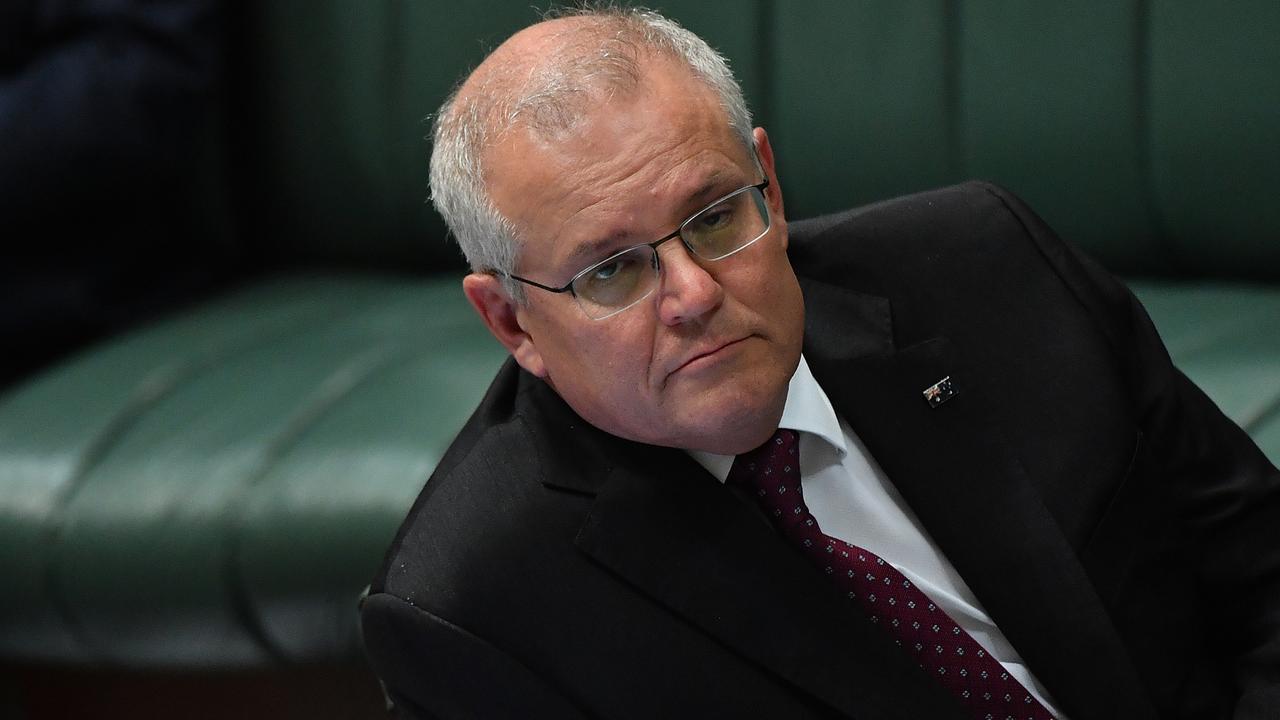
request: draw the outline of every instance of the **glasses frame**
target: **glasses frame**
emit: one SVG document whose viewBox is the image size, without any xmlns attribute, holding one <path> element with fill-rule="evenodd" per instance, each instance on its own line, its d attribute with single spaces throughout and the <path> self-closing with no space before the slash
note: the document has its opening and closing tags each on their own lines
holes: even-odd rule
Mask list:
<svg viewBox="0 0 1280 720">
<path fill-rule="evenodd" d="M 498 273 L 514 280 L 553 293 L 563 293 L 567 292 L 577 300 L 580 307 L 582 303 L 572 286 L 582 277 L 596 268 L 620 256 L 642 247 L 648 247 L 652 250 L 655 271 L 660 272 L 661 267 L 657 250 L 659 246 L 673 239 L 679 238 L 691 255 L 712 262 L 720 260 L 737 253 L 755 243 L 772 229 L 772 214 L 768 204 L 768 197 L 763 195 L 771 183 L 767 176 L 760 183 L 744 186 L 711 202 L 688 217 L 672 233 L 652 242 L 639 244 L 622 249 L 599 261 L 594 262 L 574 275 L 567 283 L 559 287 L 550 286 L 510 273 Z M 682 237 L 682 233 L 688 225 L 703 213 L 728 199 L 753 189 L 758 191 L 764 196 L 767 225 L 765 231 L 751 241 L 732 251 L 714 258 L 705 258 L 697 253 Z M 595 320 L 602 320 L 617 314 L 637 304 L 651 294 L 651 290 L 628 305 L 618 308 L 603 316 L 591 318 Z M 585 315 L 592 316 L 583 308 Z"/>
</svg>

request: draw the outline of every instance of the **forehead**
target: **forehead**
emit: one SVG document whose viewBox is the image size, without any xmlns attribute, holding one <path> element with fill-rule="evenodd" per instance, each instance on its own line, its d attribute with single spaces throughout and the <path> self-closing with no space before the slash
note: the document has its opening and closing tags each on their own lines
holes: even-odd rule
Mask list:
<svg viewBox="0 0 1280 720">
<path fill-rule="evenodd" d="M 488 188 L 500 212 L 517 227 L 522 240 L 521 269 L 557 269 L 582 253 L 584 247 L 650 241 L 648 234 L 671 231 L 671 225 L 719 195 L 753 180 L 751 157 L 731 129 L 714 92 L 675 63 L 659 62 L 649 68 L 635 91 L 601 96 L 569 131 L 548 138 L 516 126 L 487 153 Z"/>
</svg>

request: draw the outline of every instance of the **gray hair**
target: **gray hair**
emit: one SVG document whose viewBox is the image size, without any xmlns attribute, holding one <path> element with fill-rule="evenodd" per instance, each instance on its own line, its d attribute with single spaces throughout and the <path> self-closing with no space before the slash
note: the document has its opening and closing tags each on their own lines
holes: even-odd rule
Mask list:
<svg viewBox="0 0 1280 720">
<path fill-rule="evenodd" d="M 486 71 L 464 95 L 460 84 L 443 103 L 434 121 L 430 173 L 431 199 L 475 272 L 499 272 L 509 294 L 516 302 L 524 303 L 524 288 L 504 275 L 514 272 L 520 241 L 519 229 L 499 212 L 486 189 L 482 155 L 497 138 L 518 124 L 549 137 L 566 134 L 587 112 L 593 92 L 616 92 L 634 89 L 642 79 L 644 54 L 669 57 L 686 65 L 694 76 L 716 93 L 733 132 L 749 153 L 753 147 L 751 115 L 726 59 L 695 34 L 653 10 L 609 5 L 558 11 L 554 16 L 586 19 L 558 39 L 563 45 L 551 60 L 536 68 L 504 68 L 510 72 Z"/>
</svg>

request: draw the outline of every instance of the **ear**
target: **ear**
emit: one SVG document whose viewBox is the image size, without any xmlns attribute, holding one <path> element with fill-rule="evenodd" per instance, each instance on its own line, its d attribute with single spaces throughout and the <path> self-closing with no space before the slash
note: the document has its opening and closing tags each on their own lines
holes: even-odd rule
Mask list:
<svg viewBox="0 0 1280 720">
<path fill-rule="evenodd" d="M 777 221 L 785 223 L 782 189 L 776 173 L 775 159 L 767 133 L 762 127 L 756 127 L 753 132 L 753 138 L 758 156 L 764 171 L 770 182 L 770 186 L 766 190 L 768 201 Z"/>
<path fill-rule="evenodd" d="M 530 334 L 522 327 L 519 316 L 519 307 L 508 294 L 501 281 L 493 275 L 482 273 L 471 273 L 463 279 L 463 292 L 496 339 L 506 348 L 521 367 L 537 377 L 546 378 L 546 368 Z"/>
</svg>

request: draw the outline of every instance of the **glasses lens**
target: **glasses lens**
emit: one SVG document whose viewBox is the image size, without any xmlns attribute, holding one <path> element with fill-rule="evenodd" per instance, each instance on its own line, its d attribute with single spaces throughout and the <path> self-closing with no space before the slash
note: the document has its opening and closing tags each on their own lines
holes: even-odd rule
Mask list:
<svg viewBox="0 0 1280 720">
<path fill-rule="evenodd" d="M 631 306 L 647 295 L 654 288 L 657 277 L 657 268 L 654 262 L 655 250 L 648 246 L 637 246 L 619 253 L 589 268 L 573 280 L 572 289 L 580 304 L 590 317 L 600 319 Z"/>
<path fill-rule="evenodd" d="M 761 191 L 755 187 L 749 187 L 738 191 L 718 201 L 691 218 L 681 227 L 681 237 L 689 248 L 700 257 L 707 260 L 718 260 L 739 251 L 759 239 L 769 230 L 770 224 L 768 209 Z"/>
</svg>

